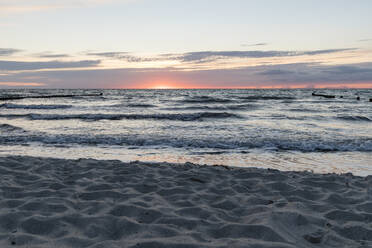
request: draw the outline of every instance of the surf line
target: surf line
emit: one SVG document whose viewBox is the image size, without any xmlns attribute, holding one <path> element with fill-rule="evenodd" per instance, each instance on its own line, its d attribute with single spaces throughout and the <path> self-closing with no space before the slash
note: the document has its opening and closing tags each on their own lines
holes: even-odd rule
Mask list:
<svg viewBox="0 0 372 248">
<path fill-rule="evenodd" d="M 0 97 L 0 101 L 17 100 L 33 98 L 67 98 L 80 97 L 97 96 L 102 96 L 103 94 L 104 93 L 99 93 L 97 94 L 88 94 L 70 95 L 50 95 L 32 96 L 14 96 L 4 97 Z"/>
</svg>

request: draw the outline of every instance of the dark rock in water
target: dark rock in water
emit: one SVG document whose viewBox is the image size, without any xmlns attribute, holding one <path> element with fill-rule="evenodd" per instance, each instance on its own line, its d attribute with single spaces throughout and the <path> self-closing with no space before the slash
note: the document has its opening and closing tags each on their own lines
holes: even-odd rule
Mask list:
<svg viewBox="0 0 372 248">
<path fill-rule="evenodd" d="M 372 98 L 371 99 L 370 97 L 369 102 L 372 102 Z"/>
<path fill-rule="evenodd" d="M 343 96 L 340 96 L 340 98 L 343 98 Z"/>
<path fill-rule="evenodd" d="M 359 101 L 360 99 L 359 95 L 356 99 L 357 100 Z"/>
<path fill-rule="evenodd" d="M 324 235 L 322 231 L 319 230 L 319 231 L 309 234 L 307 234 L 303 236 L 305 240 L 306 240 L 311 243 L 316 244 L 322 243 L 321 242 L 322 240 Z"/>
</svg>

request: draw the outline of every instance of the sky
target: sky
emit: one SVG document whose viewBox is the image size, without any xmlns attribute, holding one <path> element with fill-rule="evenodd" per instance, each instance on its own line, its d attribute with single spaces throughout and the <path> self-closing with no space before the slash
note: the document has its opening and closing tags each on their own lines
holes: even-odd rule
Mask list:
<svg viewBox="0 0 372 248">
<path fill-rule="evenodd" d="M 162 0 L 0 0 L 0 88 L 190 88 L 372 88 L 372 1 L 367 0 Z"/>
</svg>

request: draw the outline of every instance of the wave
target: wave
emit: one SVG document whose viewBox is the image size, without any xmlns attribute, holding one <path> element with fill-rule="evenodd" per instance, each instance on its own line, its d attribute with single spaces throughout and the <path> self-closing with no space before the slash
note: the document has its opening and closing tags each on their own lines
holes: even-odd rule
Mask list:
<svg viewBox="0 0 372 248">
<path fill-rule="evenodd" d="M 300 108 L 293 108 L 289 109 L 289 111 L 294 112 L 301 112 L 314 113 L 318 113 L 323 111 L 317 109 L 313 109 L 302 107 Z"/>
<path fill-rule="evenodd" d="M 6 131 L 4 132 L 19 131 L 25 131 L 25 130 L 19 127 L 8 124 L 0 124 L 0 130 L 1 132 Z"/>
<path fill-rule="evenodd" d="M 129 104 L 126 106 L 134 108 L 151 108 L 156 107 L 156 105 L 150 104 Z"/>
<path fill-rule="evenodd" d="M 239 99 L 248 100 L 256 101 L 257 100 L 292 100 L 296 99 L 295 97 L 285 96 L 258 96 L 254 95 L 256 96 L 242 96 L 238 97 Z"/>
<path fill-rule="evenodd" d="M 368 122 L 372 121 L 372 119 L 364 116 L 353 116 L 350 115 L 346 116 L 338 116 L 335 118 L 348 121 L 364 121 Z"/>
<path fill-rule="evenodd" d="M 319 104 L 331 103 L 340 102 L 340 101 L 339 99 L 336 99 L 332 100 L 312 100 L 308 102 L 311 103 L 321 103 Z"/>
<path fill-rule="evenodd" d="M 223 98 L 219 98 L 207 96 L 195 96 L 190 98 L 181 100 L 180 102 L 185 103 L 228 103 L 233 101 L 230 99 Z"/>
<path fill-rule="evenodd" d="M 218 149 L 218 152 L 236 152 L 245 151 L 251 149 L 264 149 L 272 151 L 286 151 L 309 152 L 349 152 L 353 151 L 368 152 L 372 152 L 372 138 L 365 138 L 361 137 L 352 139 L 348 138 L 335 140 L 327 139 L 315 139 L 271 138 L 265 137 L 240 139 L 224 139 L 211 137 L 205 138 L 160 136 L 136 135 L 125 134 L 116 135 L 88 135 L 84 134 L 66 135 L 46 135 L 48 134 L 32 135 L 8 135 L 0 138 L 0 144 L 12 145 L 36 143 L 48 145 L 92 145 L 115 146 L 146 148 L 184 148 L 192 152 L 196 151 L 192 149 Z"/>
<path fill-rule="evenodd" d="M 295 115 L 277 114 L 273 114 L 268 118 L 275 120 L 289 120 L 306 121 L 304 120 L 311 121 L 321 121 L 328 120 L 329 118 L 325 116 L 319 115 L 310 115 L 312 116 L 306 115 Z"/>
<path fill-rule="evenodd" d="M 162 108 L 165 110 L 179 111 L 188 110 L 246 110 L 250 109 L 252 110 L 257 109 L 260 107 L 258 105 L 250 104 L 235 104 L 233 105 L 221 105 L 217 106 L 215 105 L 211 106 L 201 105 L 182 107 L 178 107 Z"/>
<path fill-rule="evenodd" d="M 0 108 L 13 109 L 65 109 L 70 108 L 73 106 L 71 105 L 26 105 L 7 103 L 3 103 L 5 104 L 0 104 Z"/>
<path fill-rule="evenodd" d="M 103 106 L 105 107 L 122 108 L 128 108 L 126 107 L 135 108 L 150 108 L 157 107 L 156 105 L 150 104 L 128 104 L 120 103 L 122 104 L 118 104 Z"/>
<path fill-rule="evenodd" d="M 26 118 L 32 120 L 62 120 L 77 119 L 90 121 L 107 120 L 121 120 L 125 119 L 130 120 L 143 120 L 147 119 L 162 120 L 188 121 L 194 121 L 212 118 L 216 119 L 237 118 L 241 117 L 238 115 L 226 112 L 199 112 L 197 113 L 171 114 L 73 114 L 69 115 L 47 114 L 33 114 L 35 113 L 27 114 L 14 114 L 0 115 L 0 118 Z"/>
</svg>

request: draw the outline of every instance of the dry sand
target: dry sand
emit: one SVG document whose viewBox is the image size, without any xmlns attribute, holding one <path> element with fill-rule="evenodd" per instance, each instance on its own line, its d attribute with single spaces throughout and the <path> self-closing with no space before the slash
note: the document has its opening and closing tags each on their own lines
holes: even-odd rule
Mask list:
<svg viewBox="0 0 372 248">
<path fill-rule="evenodd" d="M 306 172 L 288 172 L 251 168 L 230 168 L 218 166 L 202 166 L 190 164 L 179 165 L 162 163 L 152 164 L 138 162 L 124 163 L 117 161 L 101 161 L 88 159 L 68 160 L 25 157 L 2 157 L 0 161 L 0 247 L 165 247 L 350 247 L 372 247 L 372 198 L 368 191 L 368 182 L 371 178 L 356 177 L 350 174 L 339 175 L 331 174 L 323 175 Z"/>
</svg>

